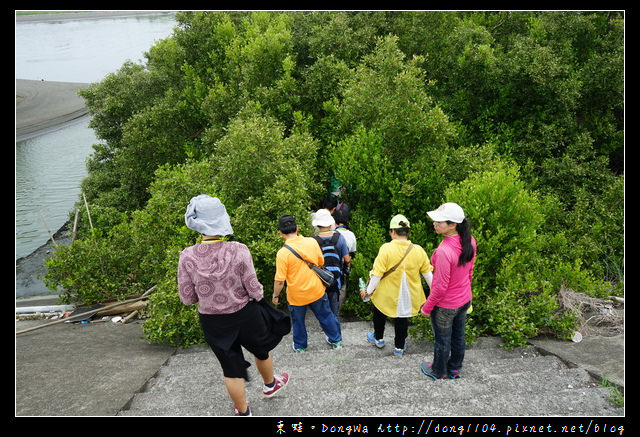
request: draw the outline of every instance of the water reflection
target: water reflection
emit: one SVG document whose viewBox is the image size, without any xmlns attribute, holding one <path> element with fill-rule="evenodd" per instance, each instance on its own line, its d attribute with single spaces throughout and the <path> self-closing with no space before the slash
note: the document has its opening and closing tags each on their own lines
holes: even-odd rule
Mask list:
<svg viewBox="0 0 640 437">
<path fill-rule="evenodd" d="M 92 152 L 92 145 L 97 142 L 92 130 L 88 128 L 89 117 L 85 117 L 63 128 L 47 134 L 16 143 L 15 158 L 16 171 L 15 176 L 15 193 L 16 259 L 28 255 L 49 239 L 48 229 L 53 233 L 60 229 L 68 219 L 69 212 L 78 198 L 80 191 L 79 183 L 86 175 L 86 159 Z"/>
<path fill-rule="evenodd" d="M 16 78 L 23 79 L 89 83 L 100 81 L 108 74 L 117 70 L 127 59 L 136 62 L 143 60 L 143 54 L 157 41 L 169 36 L 175 24 L 174 14 L 162 14 L 160 15 L 148 15 L 62 21 L 32 22 L 17 22 L 15 30 L 16 45 L 15 58 Z"/>
</svg>

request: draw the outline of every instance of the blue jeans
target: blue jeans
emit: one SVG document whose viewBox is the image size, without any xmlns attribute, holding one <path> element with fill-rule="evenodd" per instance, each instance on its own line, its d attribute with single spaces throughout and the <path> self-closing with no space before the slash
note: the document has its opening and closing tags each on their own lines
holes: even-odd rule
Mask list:
<svg viewBox="0 0 640 437">
<path fill-rule="evenodd" d="M 289 305 L 289 309 L 292 323 L 292 335 L 295 348 L 307 348 L 307 332 L 305 324 L 305 320 L 307 308 L 311 309 L 327 337 L 329 342 L 334 343 L 342 340 L 340 324 L 336 316 L 331 310 L 326 292 L 321 298 L 307 305 L 299 306 Z"/>
<path fill-rule="evenodd" d="M 339 291 L 333 291 L 331 292 L 327 292 L 326 295 L 328 296 L 330 309 L 334 314 L 337 318 L 339 311 L 340 304 L 339 301 Z"/>
<path fill-rule="evenodd" d="M 450 309 L 435 307 L 431 314 L 431 323 L 435 338 L 434 349 L 434 355 L 432 367 L 433 374 L 439 378 L 447 375 L 448 372 L 461 369 L 465 353 L 465 322 L 467 310 L 472 302 L 468 302 L 460 308 Z"/>
</svg>

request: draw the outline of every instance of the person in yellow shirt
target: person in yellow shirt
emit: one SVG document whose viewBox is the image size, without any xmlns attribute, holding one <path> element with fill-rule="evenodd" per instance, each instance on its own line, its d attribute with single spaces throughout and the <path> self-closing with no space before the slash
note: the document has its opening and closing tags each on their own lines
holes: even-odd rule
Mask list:
<svg viewBox="0 0 640 437">
<path fill-rule="evenodd" d="M 379 348 L 384 347 L 384 330 L 387 317 L 394 321 L 395 335 L 394 341 L 395 345 L 394 354 L 401 357 L 406 349 L 406 340 L 408 329 L 408 318 L 418 315 L 420 309 L 426 300 L 420 277 L 421 273 L 430 287 L 433 268 L 426 253 L 422 247 L 409 241 L 410 224 L 407 218 L 402 215 L 395 215 L 390 222 L 390 231 L 391 241 L 382 245 L 374 262 L 373 268 L 370 274 L 370 279 L 367 289 L 361 291 L 361 298 L 370 295 L 373 306 L 373 316 L 374 332 L 367 333 L 367 340 Z"/>
<path fill-rule="evenodd" d="M 329 300 L 323 284 L 307 263 L 297 257 L 287 247 L 282 247 L 276 254 L 276 269 L 272 302 L 277 306 L 280 302 L 280 296 L 286 281 L 286 293 L 292 324 L 293 348 L 295 352 L 304 352 L 308 346 L 305 320 L 307 309 L 311 309 L 327 337 L 327 341 L 333 349 L 341 348 L 342 336 L 339 322 L 329 305 Z M 286 245 L 296 251 L 303 259 L 316 265 L 324 265 L 324 260 L 322 250 L 315 239 L 298 235 L 298 227 L 294 217 L 290 215 L 283 215 L 279 220 L 278 229 Z"/>
</svg>

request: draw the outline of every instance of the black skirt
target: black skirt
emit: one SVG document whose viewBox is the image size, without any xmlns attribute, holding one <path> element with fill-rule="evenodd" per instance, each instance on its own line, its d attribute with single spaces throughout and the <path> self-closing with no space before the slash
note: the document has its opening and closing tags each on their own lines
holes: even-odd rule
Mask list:
<svg viewBox="0 0 640 437">
<path fill-rule="evenodd" d="M 285 333 L 281 326 L 291 326 L 287 315 L 272 307 L 262 299 L 260 303 L 252 300 L 243 309 L 231 314 L 200 314 L 200 321 L 205 339 L 220 362 L 225 377 L 247 379 L 247 369 L 251 364 L 245 360 L 242 350 L 243 347 L 260 360 L 266 360 L 269 356 L 269 352 L 278 345 Z"/>
</svg>

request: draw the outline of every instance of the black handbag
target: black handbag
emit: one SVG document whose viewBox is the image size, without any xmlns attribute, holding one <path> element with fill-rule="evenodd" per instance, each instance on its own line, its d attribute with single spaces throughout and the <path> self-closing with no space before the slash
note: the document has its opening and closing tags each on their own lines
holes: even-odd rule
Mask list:
<svg viewBox="0 0 640 437">
<path fill-rule="evenodd" d="M 328 288 L 335 284 L 336 280 L 333 274 L 328 270 L 322 266 L 318 266 L 306 260 L 299 255 L 294 249 L 287 245 L 283 246 L 288 249 L 297 257 L 306 263 L 318 276 L 325 287 Z"/>
<path fill-rule="evenodd" d="M 263 298 L 258 303 L 260 310 L 269 329 L 273 334 L 281 337 L 288 334 L 291 329 L 291 320 L 290 315 L 276 308 Z"/>
</svg>

